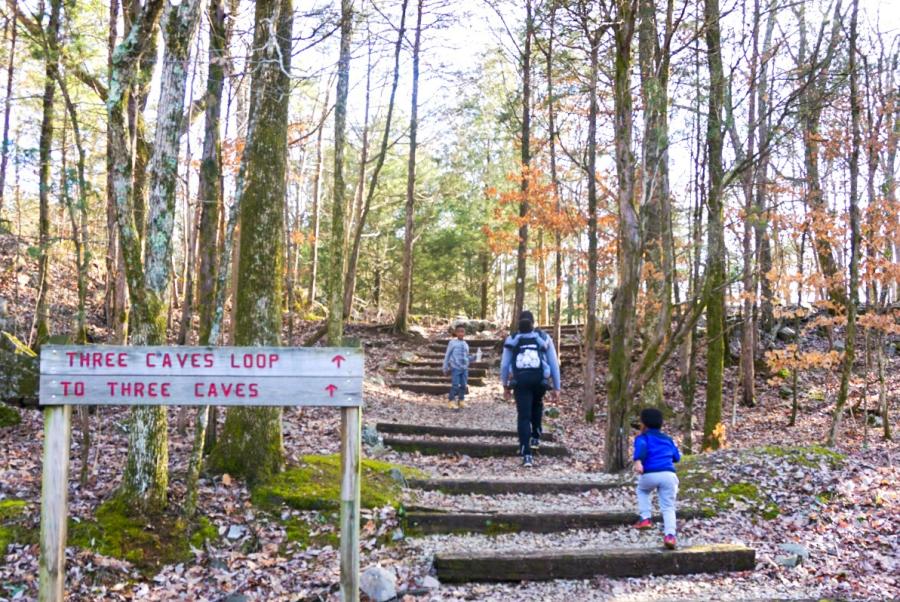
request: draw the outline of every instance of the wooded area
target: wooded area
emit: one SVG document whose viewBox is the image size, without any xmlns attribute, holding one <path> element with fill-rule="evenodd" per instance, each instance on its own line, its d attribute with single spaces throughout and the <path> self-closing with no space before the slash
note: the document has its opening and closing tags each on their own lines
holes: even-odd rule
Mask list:
<svg viewBox="0 0 900 602">
<path fill-rule="evenodd" d="M 594 460 L 578 456 L 578 471 L 619 473 L 631 465 L 631 425 L 641 407 L 659 407 L 686 454 L 750 445 L 744 420 L 782 432 L 784 446 L 818 443 L 843 451 L 897 450 L 893 437 L 900 344 L 900 164 L 900 15 L 890 2 L 875 0 L 472 0 L 349 0 L 303 3 L 286 0 L 142 0 L 98 2 L 7 0 L 0 8 L 4 78 L 0 193 L 0 398 L 38 426 L 36 355 L 46 343 L 131 345 L 362 346 L 367 350 L 367 396 L 377 417 L 390 412 L 391 386 L 428 394 L 442 375 L 404 355 L 440 353 L 449 323 L 461 320 L 486 341 L 515 330 L 523 308 L 555 339 L 564 367 L 562 412 L 572 438 L 592 442 Z M 121 434 L 115 481 L 94 499 L 141 517 L 167 516 L 195 535 L 211 483 L 239 479 L 253 494 L 294 470 L 302 454 L 336 452 L 336 439 L 303 424 L 336 425 L 313 409 L 184 407 L 140 406 L 110 416 L 81 405 L 73 413 L 81 489 L 96 483 L 100 452 Z M 471 376 L 493 382 L 494 359 L 477 356 Z M 0 529 L 5 501 L 25 494 L 0 485 Z M 3 444 L 11 458 L 16 435 Z"/>
</svg>

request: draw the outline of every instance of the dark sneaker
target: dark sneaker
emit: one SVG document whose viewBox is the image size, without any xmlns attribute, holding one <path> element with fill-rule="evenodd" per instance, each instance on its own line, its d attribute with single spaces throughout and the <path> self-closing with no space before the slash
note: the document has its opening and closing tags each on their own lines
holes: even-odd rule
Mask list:
<svg viewBox="0 0 900 602">
<path fill-rule="evenodd" d="M 523 467 L 529 468 L 533 467 L 533 459 L 532 455 L 528 454 L 530 455 L 524 455 L 523 460 Z"/>
<path fill-rule="evenodd" d="M 532 437 L 530 440 L 530 446 L 533 448 L 539 448 L 540 446 L 540 439 L 538 438 Z"/>
<path fill-rule="evenodd" d="M 632 526 L 636 529 L 642 530 L 649 529 L 653 527 L 651 520 L 647 519 L 641 519 L 636 523 Z"/>
<path fill-rule="evenodd" d="M 664 547 L 670 550 L 674 550 L 676 547 L 676 539 L 674 535 L 665 535 L 663 543 L 664 543 Z"/>
</svg>

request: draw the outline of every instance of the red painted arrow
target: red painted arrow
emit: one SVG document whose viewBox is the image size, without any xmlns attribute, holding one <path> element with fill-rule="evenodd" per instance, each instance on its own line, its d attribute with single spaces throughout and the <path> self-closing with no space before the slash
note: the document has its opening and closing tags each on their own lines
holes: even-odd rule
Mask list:
<svg viewBox="0 0 900 602">
<path fill-rule="evenodd" d="M 333 357 L 331 361 L 336 364 L 338 368 L 340 368 L 343 361 L 346 361 L 346 358 L 340 355 L 337 355 Z"/>
<path fill-rule="evenodd" d="M 329 392 L 330 397 L 334 398 L 334 394 L 338 387 L 333 384 L 330 384 L 324 388 Z"/>
</svg>

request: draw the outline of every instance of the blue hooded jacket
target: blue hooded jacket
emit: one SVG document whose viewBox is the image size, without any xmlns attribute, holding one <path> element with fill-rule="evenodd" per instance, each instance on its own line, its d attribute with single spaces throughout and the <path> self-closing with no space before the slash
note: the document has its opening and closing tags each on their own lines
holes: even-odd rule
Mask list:
<svg viewBox="0 0 900 602">
<path fill-rule="evenodd" d="M 672 439 L 658 429 L 649 429 L 635 438 L 633 460 L 641 460 L 645 473 L 660 472 L 676 472 L 674 465 L 680 461 L 681 455 L 676 445 Z"/>
</svg>

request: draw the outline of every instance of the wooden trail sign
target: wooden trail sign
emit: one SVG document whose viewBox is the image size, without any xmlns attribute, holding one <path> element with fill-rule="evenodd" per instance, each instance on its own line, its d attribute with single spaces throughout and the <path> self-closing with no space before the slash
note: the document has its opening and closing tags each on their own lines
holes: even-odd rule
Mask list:
<svg viewBox="0 0 900 602">
<path fill-rule="evenodd" d="M 43 454 L 39 578 L 39 601 L 64 602 L 68 476 L 72 405 L 155 405 L 328 406 L 341 408 L 341 570 L 341 599 L 352 602 L 359 599 L 360 441 L 364 353 L 358 348 L 213 347 L 64 346 L 46 345 L 41 348 L 39 402 L 44 408 L 45 433 Z"/>
</svg>

